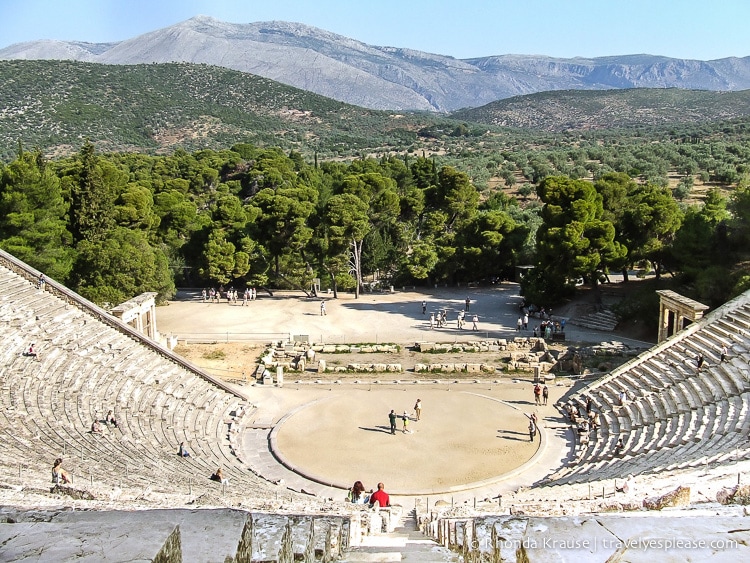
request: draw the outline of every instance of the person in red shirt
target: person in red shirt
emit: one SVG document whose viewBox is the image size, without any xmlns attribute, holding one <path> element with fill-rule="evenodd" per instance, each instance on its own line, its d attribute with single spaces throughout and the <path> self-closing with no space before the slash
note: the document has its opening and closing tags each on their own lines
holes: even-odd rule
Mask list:
<svg viewBox="0 0 750 563">
<path fill-rule="evenodd" d="M 372 508 L 375 502 L 378 502 L 380 507 L 390 507 L 389 495 L 384 491 L 384 485 L 382 482 L 377 484 L 377 491 L 370 496 L 369 504 Z"/>
</svg>

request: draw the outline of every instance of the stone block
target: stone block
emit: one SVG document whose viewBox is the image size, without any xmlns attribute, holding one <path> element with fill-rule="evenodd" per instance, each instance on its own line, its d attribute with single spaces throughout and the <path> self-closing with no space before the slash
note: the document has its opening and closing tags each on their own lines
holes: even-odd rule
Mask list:
<svg viewBox="0 0 750 563">
<path fill-rule="evenodd" d="M 643 504 L 644 507 L 650 510 L 661 510 L 668 507 L 688 506 L 690 503 L 690 495 L 691 491 L 690 487 L 679 486 L 678 488 L 672 491 L 658 497 L 651 497 L 644 499 Z"/>
<path fill-rule="evenodd" d="M 738 485 L 730 488 L 724 488 L 717 493 L 717 501 L 722 504 L 750 505 L 750 485 Z"/>
<path fill-rule="evenodd" d="M 387 371 L 392 372 L 402 372 L 402 365 L 400 364 L 387 364 L 387 368 L 386 366 Z"/>
<path fill-rule="evenodd" d="M 473 364 L 466 364 L 466 372 L 469 373 L 476 373 L 481 372 L 481 364 L 477 364 L 471 363 Z"/>
<path fill-rule="evenodd" d="M 321 351 L 324 353 L 327 353 L 332 354 L 336 352 L 336 346 L 334 345 L 324 345 Z"/>
<path fill-rule="evenodd" d="M 373 371 L 380 372 L 385 372 L 387 369 L 386 364 L 373 364 L 372 367 Z"/>
<path fill-rule="evenodd" d="M 427 342 L 420 342 L 422 343 L 417 343 L 418 350 L 421 352 L 430 352 L 434 349 L 435 345 L 435 343 Z"/>
<path fill-rule="evenodd" d="M 326 361 L 324 360 L 319 360 L 318 363 L 318 367 L 317 372 L 320 373 L 324 373 L 326 370 Z"/>
</svg>

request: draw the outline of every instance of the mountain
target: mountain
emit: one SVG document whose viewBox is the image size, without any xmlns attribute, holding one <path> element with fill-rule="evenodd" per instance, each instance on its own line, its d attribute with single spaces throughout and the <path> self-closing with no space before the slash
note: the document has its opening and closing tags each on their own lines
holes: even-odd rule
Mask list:
<svg viewBox="0 0 750 563">
<path fill-rule="evenodd" d="M 725 121 L 750 116 L 750 90 L 734 92 L 715 92 L 702 90 L 662 89 L 642 89 L 587 91 L 573 90 L 545 92 L 499 100 L 481 107 L 457 111 L 450 115 L 454 119 L 489 125 L 543 131 L 579 131 L 605 129 L 655 127 L 668 125 Z"/>
<path fill-rule="evenodd" d="M 198 16 L 181 23 L 117 43 L 95 44 L 79 42 L 39 41 L 16 44 L 0 50 L 0 59 L 48 59 L 73 60 L 118 65 L 176 62 L 203 63 L 254 74 L 344 102 L 372 109 L 415 110 L 446 112 L 481 106 L 500 99 L 550 90 L 599 90 L 633 88 L 674 88 L 723 91 L 750 89 L 750 57 L 700 61 L 645 55 L 565 59 L 537 56 L 505 55 L 460 60 L 451 57 L 402 48 L 374 46 L 303 24 L 284 22 L 264 22 L 244 24 L 227 23 L 205 16 Z"/>
</svg>

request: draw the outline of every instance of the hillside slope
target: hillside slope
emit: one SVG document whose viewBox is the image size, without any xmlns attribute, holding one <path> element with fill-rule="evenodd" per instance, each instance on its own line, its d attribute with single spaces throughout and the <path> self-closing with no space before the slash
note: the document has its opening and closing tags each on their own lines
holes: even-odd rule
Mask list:
<svg viewBox="0 0 750 563">
<path fill-rule="evenodd" d="M 628 90 L 588 91 L 561 91 L 540 93 L 497 101 L 481 107 L 452 113 L 452 118 L 490 125 L 548 131 L 585 130 L 657 126 L 681 123 L 698 123 L 733 119 L 750 115 L 750 90 L 734 92 L 718 92 L 672 89 L 632 89 Z"/>
<path fill-rule="evenodd" d="M 205 65 L 175 64 L 116 66 L 66 61 L 0 61 L 0 159 L 14 154 L 19 141 L 28 148 L 37 146 L 54 155 L 74 152 L 88 138 L 104 151 L 135 150 L 145 152 L 171 151 L 178 147 L 187 149 L 228 147 L 237 142 L 274 145 L 286 148 L 317 147 L 348 152 L 370 145 L 380 146 L 395 142 L 408 143 L 430 117 L 397 116 L 352 106 L 245 73 Z"/>
</svg>

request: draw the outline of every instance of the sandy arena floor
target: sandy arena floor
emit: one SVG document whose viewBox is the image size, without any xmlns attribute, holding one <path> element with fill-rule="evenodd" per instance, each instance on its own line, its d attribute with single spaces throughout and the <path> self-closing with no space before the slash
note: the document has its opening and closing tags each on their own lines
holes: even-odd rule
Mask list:
<svg viewBox="0 0 750 563">
<path fill-rule="evenodd" d="M 344 488 L 361 479 L 369 490 L 382 480 L 396 495 L 451 491 L 494 480 L 521 467 L 519 481 L 526 485 L 531 472 L 538 478 L 544 474 L 544 468 L 526 471 L 540 444 L 529 442 L 526 414 L 536 410 L 543 428 L 560 424 L 554 403 L 569 387 L 551 387 L 550 407 L 534 407 L 531 379 L 492 383 L 495 378 L 484 376 L 484 383 L 378 385 L 288 384 L 283 388 L 250 387 L 246 390 L 258 408 L 256 423 L 269 424 L 276 455 L 303 474 Z M 327 315 L 320 315 L 320 299 L 309 299 L 299 292 L 277 292 L 273 297 L 263 296 L 247 305 L 202 303 L 196 292 L 180 292 L 177 300 L 156 310 L 159 332 L 185 340 L 216 342 L 235 340 L 263 343 L 296 335 L 307 335 L 315 342 L 388 342 L 410 345 L 418 341 L 448 342 L 519 336 L 515 329 L 520 300 L 517 284 L 507 283 L 482 289 L 365 294 L 358 300 L 348 293 L 335 300 L 325 296 Z M 400 420 L 396 436 L 389 435 L 388 411 L 412 413 L 417 397 L 424 401 L 423 420 L 410 423 L 411 434 L 402 434 Z M 548 441 L 545 462 L 558 463 L 566 456 L 565 440 L 557 430 L 545 434 L 557 441 Z M 479 330 L 457 330 L 455 319 L 467 296 L 472 300 L 467 319 L 477 313 Z M 612 335 L 588 332 L 569 326 L 568 341 L 593 342 L 613 339 Z M 428 315 L 439 308 L 448 310 L 449 327 L 430 330 Z M 427 302 L 427 314 L 423 316 L 420 303 Z M 237 366 L 233 370 L 249 370 L 253 367 Z"/>
</svg>

